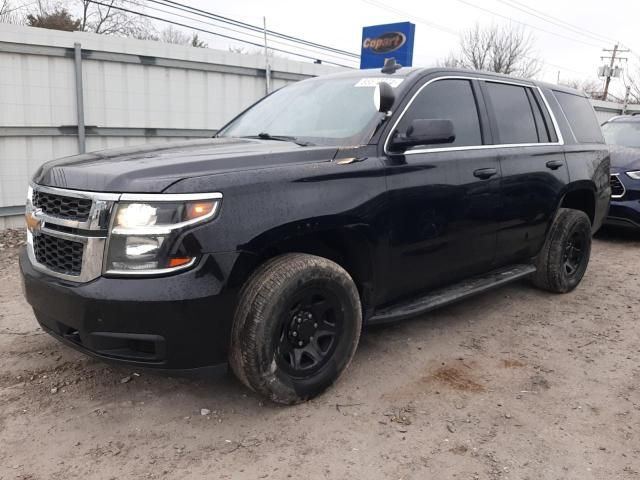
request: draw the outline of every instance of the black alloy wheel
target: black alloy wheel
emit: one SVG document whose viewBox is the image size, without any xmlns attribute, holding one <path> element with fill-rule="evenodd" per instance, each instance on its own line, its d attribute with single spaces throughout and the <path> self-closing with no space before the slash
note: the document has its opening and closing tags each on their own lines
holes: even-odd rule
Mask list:
<svg viewBox="0 0 640 480">
<path fill-rule="evenodd" d="M 335 350 L 337 338 L 341 333 L 344 314 L 341 308 L 339 301 L 331 291 L 317 287 L 309 287 L 304 289 L 292 300 L 288 315 L 284 318 L 281 332 L 277 348 L 279 365 L 293 377 L 302 377 L 312 374 L 324 366 Z"/>
<path fill-rule="evenodd" d="M 585 241 L 584 236 L 581 231 L 575 230 L 568 239 L 565 246 L 563 258 L 563 263 L 565 271 L 568 276 L 573 276 L 580 270 L 585 258 Z"/>
</svg>

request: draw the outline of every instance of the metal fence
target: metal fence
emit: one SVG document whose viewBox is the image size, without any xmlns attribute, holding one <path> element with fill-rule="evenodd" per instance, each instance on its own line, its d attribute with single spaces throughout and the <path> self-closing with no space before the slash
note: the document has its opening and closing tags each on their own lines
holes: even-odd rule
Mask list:
<svg viewBox="0 0 640 480">
<path fill-rule="evenodd" d="M 239 54 L 220 50 L 196 48 L 77 32 L 72 33 L 4 24 L 0 24 L 0 229 L 21 225 L 27 181 L 41 164 L 51 159 L 83 152 L 143 143 L 210 136 L 229 119 L 265 94 L 267 73 L 264 56 Z M 279 57 L 269 59 L 271 90 L 299 80 L 337 71 L 336 67 L 293 61 Z"/>
<path fill-rule="evenodd" d="M 607 120 L 615 116 L 625 114 L 640 114 L 640 105 L 625 105 L 621 103 L 597 100 L 591 100 L 592 104 L 596 112 L 598 119 L 601 124 Z"/>
</svg>

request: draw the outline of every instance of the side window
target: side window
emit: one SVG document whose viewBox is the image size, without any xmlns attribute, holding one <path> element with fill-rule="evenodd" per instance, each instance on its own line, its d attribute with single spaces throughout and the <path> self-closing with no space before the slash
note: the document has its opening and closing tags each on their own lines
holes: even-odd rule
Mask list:
<svg viewBox="0 0 640 480">
<path fill-rule="evenodd" d="M 603 136 L 595 114 L 589 100 L 585 97 L 564 92 L 554 91 L 553 93 L 557 99 L 567 119 L 576 138 L 579 143 L 604 143 Z"/>
<path fill-rule="evenodd" d="M 452 121 L 456 137 L 454 142 L 440 145 L 441 147 L 460 146 L 473 146 L 482 145 L 482 138 L 479 118 L 475 96 L 470 81 L 466 80 L 450 79 L 452 80 L 438 80 L 425 87 L 414 100 L 396 128 L 401 132 L 406 131 L 413 119 L 447 119 Z M 434 144 L 433 149 L 439 146 Z"/>
<path fill-rule="evenodd" d="M 501 83 L 485 82 L 485 88 L 493 111 L 497 129 L 497 144 L 511 144 L 538 143 L 538 130 L 527 87 Z"/>
</svg>

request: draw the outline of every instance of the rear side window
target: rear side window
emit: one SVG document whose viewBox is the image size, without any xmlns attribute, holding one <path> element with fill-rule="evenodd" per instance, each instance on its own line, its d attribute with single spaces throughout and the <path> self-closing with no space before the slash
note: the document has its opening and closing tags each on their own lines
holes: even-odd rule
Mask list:
<svg viewBox="0 0 640 480">
<path fill-rule="evenodd" d="M 554 94 L 558 101 L 567 119 L 576 138 L 579 143 L 604 143 L 603 136 L 595 114 L 589 100 L 585 97 L 563 92 L 554 91 Z"/>
<path fill-rule="evenodd" d="M 497 129 L 497 144 L 514 144 L 539 143 L 538 128 L 527 87 L 500 83 L 486 82 L 485 88 L 494 116 Z M 542 120 L 541 115 L 538 121 Z M 541 141 L 548 141 L 548 138 Z"/>
<path fill-rule="evenodd" d="M 414 119 L 447 119 L 452 121 L 456 137 L 453 143 L 443 144 L 444 147 L 467 146 L 473 146 L 482 145 L 482 138 L 479 117 L 474 93 L 470 81 L 466 80 L 450 79 L 452 80 L 438 80 L 425 87 L 414 100 L 398 125 L 398 131 L 405 131 Z"/>
</svg>

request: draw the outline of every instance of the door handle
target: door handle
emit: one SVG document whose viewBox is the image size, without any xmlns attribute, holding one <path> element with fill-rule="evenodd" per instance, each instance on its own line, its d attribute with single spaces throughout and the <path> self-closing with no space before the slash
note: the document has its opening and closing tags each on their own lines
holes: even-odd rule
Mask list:
<svg viewBox="0 0 640 480">
<path fill-rule="evenodd" d="M 546 167 L 552 170 L 556 170 L 563 166 L 564 164 L 564 162 L 559 160 L 551 160 L 546 163 Z"/>
<path fill-rule="evenodd" d="M 473 175 L 478 178 L 483 179 L 488 179 L 497 174 L 497 169 L 493 168 L 481 168 L 483 169 L 478 169 L 473 172 Z"/>
</svg>

